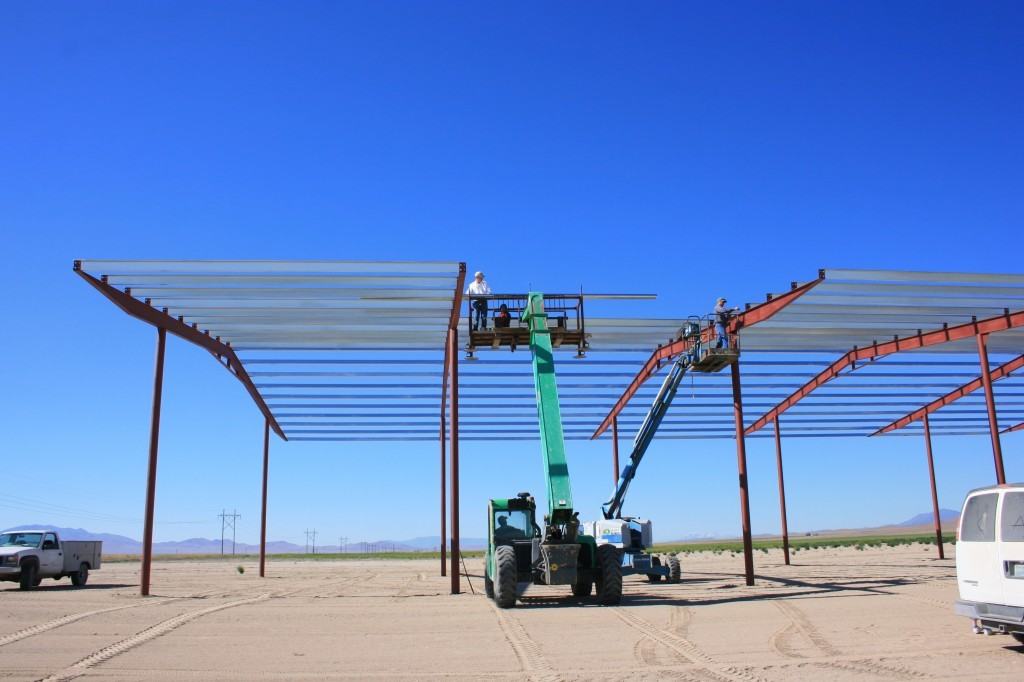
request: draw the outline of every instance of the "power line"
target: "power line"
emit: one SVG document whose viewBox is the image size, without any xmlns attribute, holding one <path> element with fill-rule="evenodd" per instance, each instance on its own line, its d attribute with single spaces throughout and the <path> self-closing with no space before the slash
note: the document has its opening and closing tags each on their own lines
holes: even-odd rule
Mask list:
<svg viewBox="0 0 1024 682">
<path fill-rule="evenodd" d="M 224 556 L 225 529 L 230 526 L 232 539 L 232 555 L 235 555 L 236 520 L 241 517 L 234 509 L 232 514 L 228 514 L 222 508 L 222 513 L 218 516 L 222 519 L 221 542 L 221 555 Z"/>
<path fill-rule="evenodd" d="M 311 530 L 307 529 L 305 532 L 306 538 L 306 553 L 309 553 L 311 546 L 312 548 L 312 553 L 315 554 L 316 552 L 316 539 L 317 533 L 316 529 Z"/>
</svg>

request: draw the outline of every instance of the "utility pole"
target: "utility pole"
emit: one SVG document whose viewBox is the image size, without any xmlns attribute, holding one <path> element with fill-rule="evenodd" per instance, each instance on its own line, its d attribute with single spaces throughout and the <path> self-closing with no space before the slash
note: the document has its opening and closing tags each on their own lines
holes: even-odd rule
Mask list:
<svg viewBox="0 0 1024 682">
<path fill-rule="evenodd" d="M 315 554 L 316 552 L 316 545 L 315 545 L 317 533 L 315 529 L 311 530 L 308 529 L 305 531 L 307 543 L 306 546 L 306 551 L 308 554 L 312 546 L 312 553 Z"/>
<path fill-rule="evenodd" d="M 347 536 L 341 536 L 339 539 L 339 553 L 345 553 L 346 549 L 347 541 Z"/>
<path fill-rule="evenodd" d="M 232 534 L 232 555 L 235 555 L 236 535 L 236 520 L 242 516 L 237 514 L 237 510 L 233 510 L 233 514 L 228 514 L 222 507 L 222 512 L 219 516 L 222 521 L 221 544 L 221 555 L 224 555 L 225 534 L 226 528 L 230 527 Z"/>
</svg>

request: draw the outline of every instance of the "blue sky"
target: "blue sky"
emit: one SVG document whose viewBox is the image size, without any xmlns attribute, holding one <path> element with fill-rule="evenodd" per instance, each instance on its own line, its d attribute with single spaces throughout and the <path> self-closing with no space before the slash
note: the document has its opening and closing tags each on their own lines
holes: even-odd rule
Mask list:
<svg viewBox="0 0 1024 682">
<path fill-rule="evenodd" d="M 657 316 L 688 314 L 725 290 L 733 301 L 755 300 L 828 266 L 1020 272 L 1024 131 L 1024 11 L 1017 3 L 469 3 L 6 3 L 0 11 L 0 219 L 6 275 L 2 415 L 4 479 L 23 498 L 90 511 L 35 512 L 15 500 L 0 505 L 0 525 L 44 521 L 140 536 L 154 332 L 117 311 L 70 273 L 74 258 L 303 258 L 464 260 L 504 287 L 658 292 Z M 257 537 L 262 421 L 243 390 L 199 350 L 172 339 L 168 351 L 156 538 L 216 535 L 222 506 L 240 510 L 239 539 Z M 327 538 L 396 539 L 437 533 L 436 445 L 282 444 L 273 442 L 270 537 L 302 542 L 308 526 Z M 924 459 L 918 439 L 800 441 L 787 445 L 787 489 L 793 530 L 899 521 L 930 507 Z M 665 538 L 690 533 L 736 533 L 738 524 L 733 444 L 669 441 L 655 445 L 632 491 Z M 469 443 L 463 445 L 463 534 L 482 535 L 485 499 L 544 487 L 535 446 Z M 935 442 L 941 503 L 957 508 L 965 490 L 992 482 L 988 439 L 962 438 Z M 573 443 L 569 451 L 577 508 L 596 510 L 610 488 L 607 444 Z M 749 447 L 754 532 L 774 532 L 778 527 L 771 442 L 754 440 Z M 1004 438 L 1008 478 L 1024 479 L 1024 433 Z"/>
</svg>

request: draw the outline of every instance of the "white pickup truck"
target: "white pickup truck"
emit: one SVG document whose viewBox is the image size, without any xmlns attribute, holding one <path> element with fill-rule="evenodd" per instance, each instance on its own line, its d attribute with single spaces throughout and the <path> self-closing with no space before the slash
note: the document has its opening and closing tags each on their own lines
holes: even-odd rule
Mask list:
<svg viewBox="0 0 1024 682">
<path fill-rule="evenodd" d="M 90 571 L 101 568 L 102 541 L 62 541 L 56 532 L 45 530 L 19 530 L 0 533 L 0 581 L 18 582 L 21 590 L 33 590 L 45 578 L 59 579 L 69 576 L 74 585 L 80 587 L 87 583 Z"/>
</svg>

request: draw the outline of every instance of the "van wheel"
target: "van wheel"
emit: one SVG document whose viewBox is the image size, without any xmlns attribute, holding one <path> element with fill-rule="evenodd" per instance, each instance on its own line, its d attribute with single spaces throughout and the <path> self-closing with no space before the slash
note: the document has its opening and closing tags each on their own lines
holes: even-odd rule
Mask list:
<svg viewBox="0 0 1024 682">
<path fill-rule="evenodd" d="M 85 586 L 88 580 L 89 574 L 89 566 L 85 563 L 81 563 L 78 572 L 71 575 L 72 584 L 77 587 Z"/>
<path fill-rule="evenodd" d="M 38 586 L 41 580 L 37 579 L 38 566 L 33 562 L 28 562 L 22 566 L 19 584 L 20 590 L 31 590 Z"/>
</svg>

